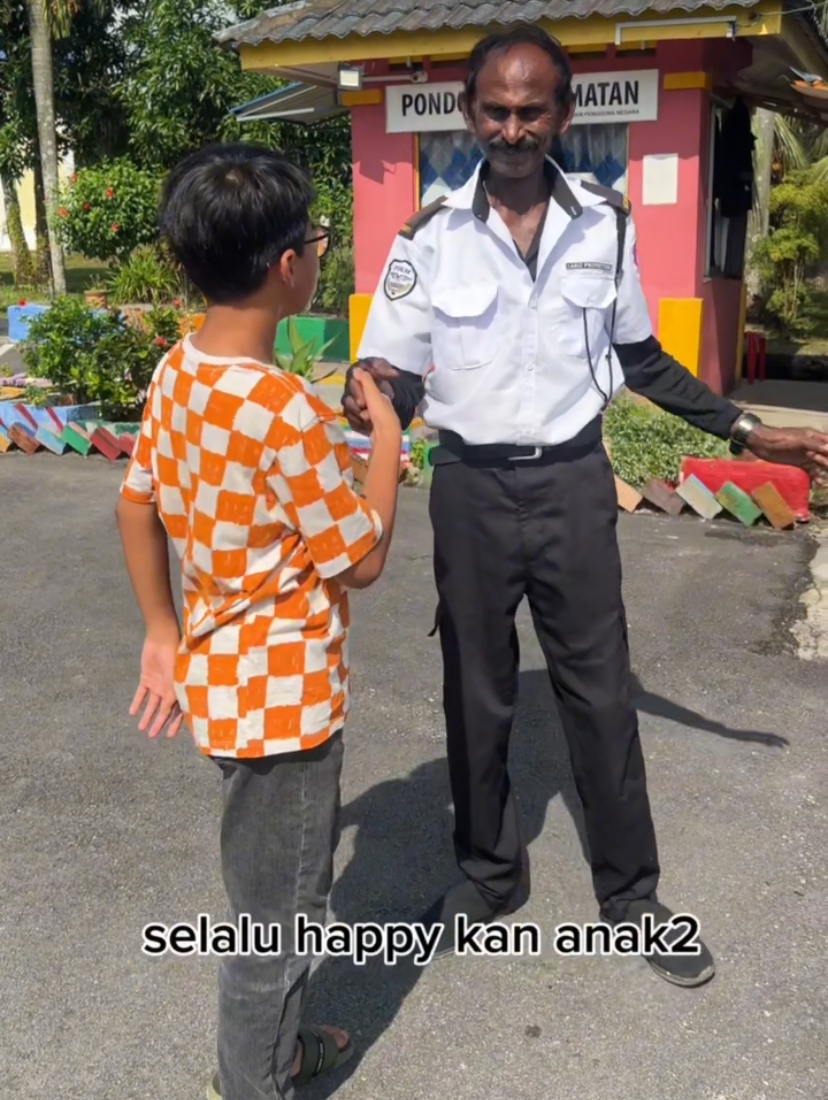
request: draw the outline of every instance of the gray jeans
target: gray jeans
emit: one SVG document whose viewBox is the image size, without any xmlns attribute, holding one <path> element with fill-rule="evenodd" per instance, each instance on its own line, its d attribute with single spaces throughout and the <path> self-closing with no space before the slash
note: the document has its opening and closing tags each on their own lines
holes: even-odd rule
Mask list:
<svg viewBox="0 0 828 1100">
<path fill-rule="evenodd" d="M 343 755 L 341 731 L 318 749 L 255 760 L 216 760 L 222 770 L 224 807 L 221 831 L 222 872 L 233 923 L 245 912 L 252 921 L 282 926 L 282 949 L 278 955 L 244 955 L 223 958 L 219 972 L 218 1053 L 222 1100 L 291 1100 L 294 1093 L 290 1070 L 294 1057 L 312 958 L 294 955 L 294 924 L 297 913 L 324 925 L 333 871 L 333 856 L 339 837 L 339 786 Z"/>
</svg>

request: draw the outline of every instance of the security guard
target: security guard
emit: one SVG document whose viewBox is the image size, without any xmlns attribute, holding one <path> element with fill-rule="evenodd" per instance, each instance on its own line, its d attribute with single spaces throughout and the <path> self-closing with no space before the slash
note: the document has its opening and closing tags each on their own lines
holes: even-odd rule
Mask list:
<svg viewBox="0 0 828 1100">
<path fill-rule="evenodd" d="M 828 437 L 799 430 L 771 430 L 712 392 L 662 351 L 652 331 L 637 269 L 635 228 L 623 195 L 566 177 L 547 153 L 570 123 L 574 108 L 570 65 L 558 43 L 532 27 L 486 38 L 471 53 L 463 110 L 485 158 L 468 184 L 411 218 L 395 241 L 369 315 L 359 355 L 394 401 L 405 426 L 421 404 L 427 425 L 440 430 L 430 502 L 442 653 L 448 759 L 455 814 L 455 849 L 464 880 L 441 897 L 423 919 L 445 923 L 440 952 L 453 949 L 456 914 L 483 923 L 515 911 L 528 898 L 528 879 L 507 766 L 519 667 L 515 612 L 526 596 L 555 690 L 584 813 L 596 896 L 605 920 L 666 923 L 672 914 L 656 899 L 659 865 L 630 674 L 616 525 L 617 501 L 612 469 L 602 445 L 602 410 L 624 384 L 704 430 L 768 459 L 815 468 L 828 466 Z M 714 961 L 704 945 L 696 955 L 658 950 L 647 959 L 663 977 L 679 985 L 699 985 L 714 974 Z M 351 376 L 343 405 L 353 427 L 366 429 L 361 388 Z"/>
</svg>

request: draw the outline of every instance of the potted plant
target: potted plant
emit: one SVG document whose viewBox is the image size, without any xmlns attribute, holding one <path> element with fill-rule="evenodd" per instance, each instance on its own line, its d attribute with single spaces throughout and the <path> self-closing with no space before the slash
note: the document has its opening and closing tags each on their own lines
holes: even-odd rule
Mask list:
<svg viewBox="0 0 828 1100">
<path fill-rule="evenodd" d="M 287 336 L 290 349 L 290 353 L 276 353 L 276 361 L 278 366 L 288 373 L 293 373 L 310 380 L 317 364 L 334 341 L 329 341 L 317 348 L 314 340 L 304 341 L 300 334 L 295 318 L 291 316 L 287 322 Z"/>
<path fill-rule="evenodd" d="M 86 290 L 84 296 L 85 302 L 88 307 L 92 309 L 106 309 L 108 304 L 108 299 L 109 291 L 107 286 L 95 286 Z"/>
</svg>

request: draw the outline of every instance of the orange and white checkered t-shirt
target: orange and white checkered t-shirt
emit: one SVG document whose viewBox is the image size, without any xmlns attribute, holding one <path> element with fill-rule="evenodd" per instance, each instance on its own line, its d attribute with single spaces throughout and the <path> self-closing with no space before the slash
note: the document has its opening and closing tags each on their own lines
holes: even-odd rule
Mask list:
<svg viewBox="0 0 828 1100">
<path fill-rule="evenodd" d="M 208 755 L 252 758 L 316 747 L 343 726 L 349 703 L 347 632 L 349 619 L 347 591 L 333 579 L 363 558 L 382 538 L 381 520 L 354 491 L 348 447 L 330 409 L 298 377 L 254 361 L 217 359 L 200 353 L 186 337 L 161 361 L 152 379 L 140 434 L 121 489 L 127 500 L 155 505 L 181 562 L 184 603 L 183 641 L 176 667 L 177 697 L 199 748 Z"/>
</svg>

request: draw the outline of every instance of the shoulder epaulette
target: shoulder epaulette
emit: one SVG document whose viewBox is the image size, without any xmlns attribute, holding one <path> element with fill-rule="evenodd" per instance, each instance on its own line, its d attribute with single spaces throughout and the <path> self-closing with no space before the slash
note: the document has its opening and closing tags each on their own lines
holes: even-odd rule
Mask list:
<svg viewBox="0 0 828 1100">
<path fill-rule="evenodd" d="M 607 204 L 624 213 L 629 214 L 631 210 L 631 205 L 629 199 L 623 194 L 616 190 L 586 181 L 581 181 L 581 186 L 586 190 L 602 198 Z"/>
<path fill-rule="evenodd" d="M 411 240 L 418 231 L 432 219 L 443 207 L 446 200 L 446 196 L 442 196 L 422 209 L 421 209 L 413 215 L 407 220 L 399 231 L 399 235 Z"/>
</svg>

